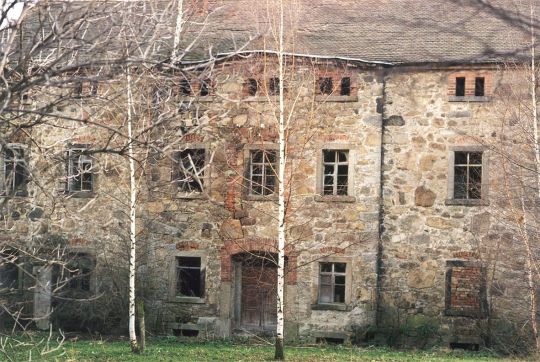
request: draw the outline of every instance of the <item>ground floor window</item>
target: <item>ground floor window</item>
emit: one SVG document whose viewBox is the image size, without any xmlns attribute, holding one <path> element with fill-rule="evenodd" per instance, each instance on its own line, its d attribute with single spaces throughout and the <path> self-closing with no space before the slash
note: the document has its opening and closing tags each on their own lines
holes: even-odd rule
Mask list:
<svg viewBox="0 0 540 362">
<path fill-rule="evenodd" d="M 319 287 L 318 302 L 323 304 L 326 303 L 345 303 L 346 275 L 346 270 L 347 266 L 346 263 L 336 262 L 321 262 L 319 265 Z"/>
<path fill-rule="evenodd" d="M 186 297 L 196 297 L 203 298 L 205 286 L 204 285 L 205 278 L 204 277 L 204 269 L 202 268 L 201 257 L 183 256 L 178 256 L 176 259 L 176 295 Z"/>
</svg>

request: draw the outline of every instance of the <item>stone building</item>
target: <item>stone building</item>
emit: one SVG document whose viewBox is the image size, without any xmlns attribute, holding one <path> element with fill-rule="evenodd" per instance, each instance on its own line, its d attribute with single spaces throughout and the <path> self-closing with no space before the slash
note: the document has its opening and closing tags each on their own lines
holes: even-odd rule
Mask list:
<svg viewBox="0 0 540 362">
<path fill-rule="evenodd" d="M 398 6 L 382 1 L 326 1 L 302 3 L 293 51 L 288 53 L 286 97 L 292 116 L 288 138 L 288 244 L 286 249 L 285 336 L 291 339 L 361 342 L 382 331 L 388 335 L 404 329 L 416 340 L 425 332 L 455 346 L 475 346 L 485 343 L 497 323 L 518 323 L 529 318 L 522 246 L 500 210 L 498 173 L 504 163 L 497 156 L 502 135 L 513 138 L 504 126 L 509 89 L 527 93 L 519 70 L 505 66 L 506 59 L 518 59 L 529 44 L 524 24 L 500 16 L 499 8 L 487 9 L 478 2 L 435 1 L 428 4 L 404 0 L 399 3 L 411 11 L 406 17 Z M 139 119 L 168 108 L 181 108 L 164 129 L 152 130 L 148 139 L 159 142 L 167 152 L 140 149 L 139 237 L 142 252 L 139 273 L 141 296 L 145 299 L 149 329 L 188 336 L 225 337 L 246 332 L 271 333 L 275 326 L 276 182 L 277 150 L 275 120 L 278 81 L 272 47 L 261 52 L 258 41 L 236 57 L 218 56 L 213 71 L 200 76 L 165 73 L 172 95 Z M 93 154 L 86 152 L 124 144 L 106 128 L 95 128 L 89 120 L 120 124 L 125 114 L 121 106 L 100 109 L 100 99 L 81 100 L 55 110 L 83 123 L 62 119 L 32 129 L 32 142 L 15 132 L 7 142 L 2 160 L 4 176 L 0 185 L 7 196 L 3 202 L 0 240 L 27 242 L 50 251 L 62 245 L 71 257 L 75 278 L 64 287 L 77 295 L 102 294 L 108 308 L 99 304 L 92 307 L 102 320 L 118 318 L 108 311 L 122 309 L 123 287 L 112 287 L 126 275 L 112 267 L 127 262 L 125 252 L 128 188 L 126 159 L 111 152 Z M 238 29 L 239 34 L 249 34 L 254 23 L 240 20 L 253 18 L 248 1 L 237 1 L 204 31 L 208 39 L 219 39 L 219 28 Z M 53 286 L 32 289 L 30 305 L 39 327 L 48 326 Z M 122 79 L 112 79 L 99 84 L 96 94 L 105 99 L 124 100 Z M 25 290 L 23 273 L 4 268 L 5 278 Z M 52 267 L 33 265 L 38 280 L 54 280 Z M 6 177 L 22 163 L 28 164 L 32 177 L 21 171 L 21 180 Z M 46 92 L 32 95 L 34 103 L 48 96 Z M 90 313 L 83 303 L 73 313 Z M 224 40 L 223 55 L 230 44 Z"/>
</svg>

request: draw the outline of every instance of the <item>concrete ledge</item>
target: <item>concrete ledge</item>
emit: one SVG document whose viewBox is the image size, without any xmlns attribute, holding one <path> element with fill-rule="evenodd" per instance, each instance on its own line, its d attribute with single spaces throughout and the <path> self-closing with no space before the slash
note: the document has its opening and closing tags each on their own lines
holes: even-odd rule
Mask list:
<svg viewBox="0 0 540 362">
<path fill-rule="evenodd" d="M 312 304 L 311 307 L 312 310 L 323 310 L 342 311 L 347 311 L 348 309 L 346 304 Z"/>
<path fill-rule="evenodd" d="M 445 205 L 449 206 L 453 205 L 464 206 L 487 206 L 490 204 L 488 200 L 478 199 L 446 199 L 445 201 Z"/>
<path fill-rule="evenodd" d="M 448 99 L 449 102 L 486 102 L 490 101 L 492 97 L 488 96 L 449 96 Z"/>
<path fill-rule="evenodd" d="M 351 96 L 331 95 L 316 95 L 315 97 L 315 101 L 322 102 L 357 102 L 359 97 L 355 96 Z"/>
</svg>

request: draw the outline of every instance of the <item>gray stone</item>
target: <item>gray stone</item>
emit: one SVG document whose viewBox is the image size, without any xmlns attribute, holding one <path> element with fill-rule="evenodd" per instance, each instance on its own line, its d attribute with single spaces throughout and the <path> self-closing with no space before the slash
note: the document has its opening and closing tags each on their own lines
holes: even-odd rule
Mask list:
<svg viewBox="0 0 540 362">
<path fill-rule="evenodd" d="M 450 112 L 448 115 L 448 117 L 453 118 L 462 118 L 471 117 L 471 112 L 467 111 L 453 111 L 455 112 Z"/>
<path fill-rule="evenodd" d="M 44 213 L 44 211 L 43 209 L 39 207 L 36 207 L 30 211 L 27 216 L 31 221 L 36 221 L 42 217 Z"/>
<path fill-rule="evenodd" d="M 384 120 L 384 125 L 387 126 L 404 126 L 405 124 L 405 122 L 402 116 L 394 115 L 391 116 Z"/>
<path fill-rule="evenodd" d="M 13 211 L 11 214 L 11 219 L 15 221 L 19 220 L 21 215 L 18 211 Z"/>
</svg>

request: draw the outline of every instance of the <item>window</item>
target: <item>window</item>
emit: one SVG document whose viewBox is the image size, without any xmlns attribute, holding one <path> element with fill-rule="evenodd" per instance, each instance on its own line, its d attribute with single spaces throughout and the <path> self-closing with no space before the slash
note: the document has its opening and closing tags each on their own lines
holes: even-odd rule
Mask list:
<svg viewBox="0 0 540 362">
<path fill-rule="evenodd" d="M 460 97 L 465 96 L 465 82 L 466 78 L 464 77 L 458 77 L 454 80 L 456 81 L 455 92 L 455 96 L 459 96 Z"/>
<path fill-rule="evenodd" d="M 173 176 L 173 181 L 177 184 L 180 191 L 188 193 L 199 193 L 203 192 L 204 182 L 204 169 L 206 161 L 206 153 L 205 149 L 199 148 L 193 148 L 180 151 L 175 154 L 175 159 L 176 161 L 174 165 Z"/>
<path fill-rule="evenodd" d="M 66 191 L 71 193 L 80 192 L 93 192 L 93 159 L 88 155 L 84 153 L 88 151 L 86 146 L 81 146 L 79 147 L 74 147 L 69 149 L 67 153 L 67 178 Z"/>
<path fill-rule="evenodd" d="M 204 297 L 205 281 L 205 274 L 201 264 L 201 257 L 196 257 L 180 256 L 176 258 L 176 295 L 186 297 L 196 297 L 200 298 Z"/>
<path fill-rule="evenodd" d="M 476 77 L 475 80 L 475 96 L 484 96 L 485 94 L 485 89 L 484 91 L 485 85 L 485 78 L 483 77 Z"/>
<path fill-rule="evenodd" d="M 200 82 L 200 88 L 199 92 L 200 96 L 206 96 L 210 95 L 210 79 L 205 79 Z"/>
<path fill-rule="evenodd" d="M 332 78 L 328 77 L 322 77 L 320 78 L 319 79 L 319 90 L 321 94 L 332 94 L 333 90 L 333 83 Z"/>
<path fill-rule="evenodd" d="M 480 317 L 485 316 L 487 309 L 487 300 L 485 270 L 479 262 L 473 261 L 451 260 L 447 261 L 446 280 L 445 314 L 448 315 L 459 316 Z"/>
<path fill-rule="evenodd" d="M 345 77 L 341 79 L 341 83 L 340 94 L 342 96 L 350 96 L 351 92 L 351 78 L 349 77 Z"/>
<path fill-rule="evenodd" d="M 349 170 L 349 150 L 323 150 L 323 186 L 322 191 L 323 195 L 348 195 Z"/>
<path fill-rule="evenodd" d="M 339 263 L 323 262 L 319 264 L 319 287 L 318 302 L 322 304 L 327 303 L 345 303 L 346 277 L 346 263 Z"/>
<path fill-rule="evenodd" d="M 258 90 L 258 83 L 256 79 L 252 78 L 251 77 L 248 81 L 247 87 L 248 87 L 247 91 L 249 96 L 254 96 L 257 94 Z"/>
<path fill-rule="evenodd" d="M 481 152 L 456 151 L 454 154 L 454 188 L 453 199 L 481 199 L 482 195 L 482 161 L 483 153 Z"/>
<path fill-rule="evenodd" d="M 91 291 L 91 278 L 92 272 L 94 268 L 94 260 L 87 254 L 80 253 L 78 254 L 71 254 L 70 259 L 67 263 L 65 267 L 67 270 L 67 286 L 70 290 L 85 291 Z"/>
<path fill-rule="evenodd" d="M 277 158 L 277 152 L 274 150 L 250 150 L 249 160 L 248 189 L 248 195 L 259 195 L 264 196 L 273 195 L 276 190 Z"/>
<path fill-rule="evenodd" d="M 18 264 L 19 260 L 16 252 L 11 250 L 3 250 L 0 254 L 0 291 L 4 291 L 7 289 L 18 289 L 19 285 L 19 268 Z"/>
<path fill-rule="evenodd" d="M 190 81 L 187 79 L 181 79 L 180 82 L 180 86 L 179 91 L 180 89 L 180 94 L 184 96 L 188 96 L 191 95 L 191 88 Z"/>
<path fill-rule="evenodd" d="M 277 95 L 279 94 L 280 86 L 280 81 L 278 77 L 273 77 L 269 79 L 269 83 L 268 90 L 269 95 Z"/>
<path fill-rule="evenodd" d="M 27 166 L 25 158 L 25 149 L 19 145 L 8 145 L 2 148 L 2 172 L 0 182 L 0 195 L 21 196 L 26 196 L 26 188 L 28 177 Z"/>
</svg>

